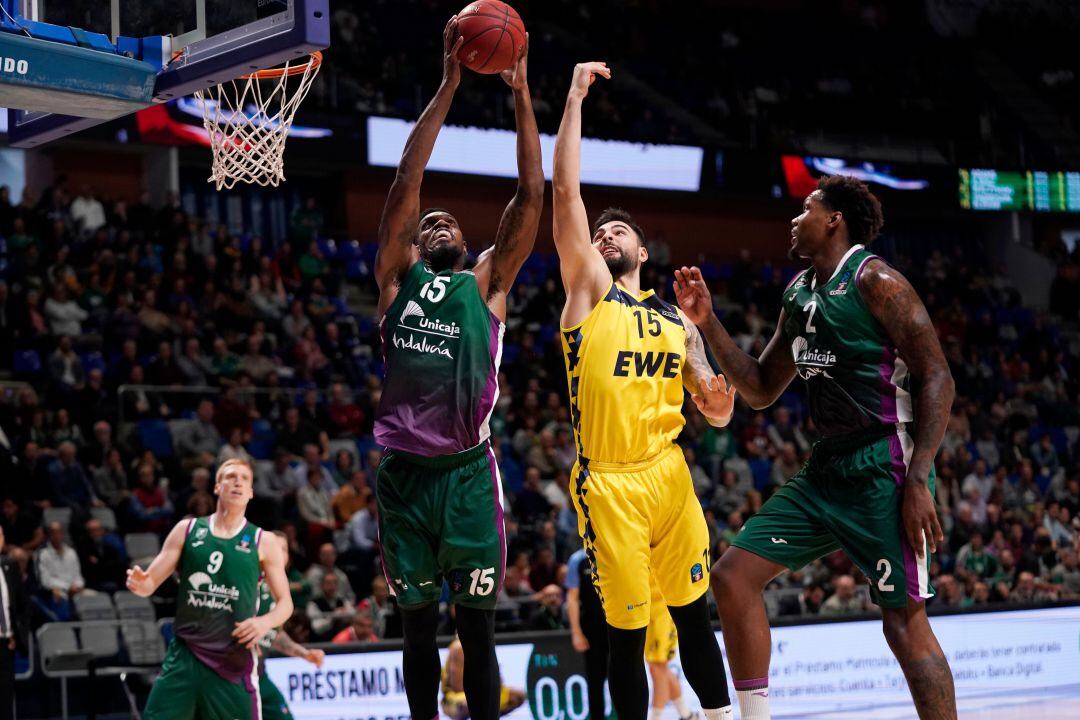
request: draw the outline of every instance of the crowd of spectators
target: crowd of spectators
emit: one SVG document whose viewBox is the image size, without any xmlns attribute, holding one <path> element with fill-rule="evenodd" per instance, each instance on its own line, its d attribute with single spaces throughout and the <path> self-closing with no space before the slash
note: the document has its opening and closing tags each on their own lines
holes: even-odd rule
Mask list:
<svg viewBox="0 0 1080 720">
<path fill-rule="evenodd" d="M 38 196 L 27 190 L 15 205 L 0 188 L 0 369 L 10 378 L 0 395 L 0 526 L 34 593 L 37 622 L 74 617 L 73 596 L 121 590 L 129 562 L 145 559 L 145 539 L 161 538 L 179 519 L 213 512 L 213 471 L 225 458 L 250 458 L 257 470 L 251 520 L 283 533 L 289 548 L 289 580 L 297 611 L 287 627 L 297 640 L 353 642 L 400 635 L 400 621 L 380 573 L 376 470 L 382 454 L 371 437 L 382 369 L 372 313 L 371 244 L 343 246 L 320 237 L 320 213 L 309 203 L 295 213 L 288 238 L 270 239 L 234 234 L 188 214 L 172 196 L 164 206 L 100 202 L 88 187 L 73 192 L 61 181 Z M 916 286 L 933 317 L 956 381 L 957 397 L 936 467 L 938 503 L 947 537 L 931 567 L 937 606 L 971 607 L 996 602 L 1028 603 L 1080 597 L 1080 465 L 1076 336 L 1058 318 L 1025 308 L 1015 288 L 970 252 L 933 250 L 891 258 Z M 507 498 L 508 567 L 499 600 L 500 629 L 549 629 L 565 625 L 566 560 L 580 545 L 568 484 L 575 454 L 556 324 L 563 297 L 554 257 L 537 253 L 526 264 L 510 296 L 499 395 L 490 426 Z M 680 440 L 707 520 L 713 558 L 723 553 L 743 524 L 806 459 L 816 438 L 799 382 L 766 412 L 739 404 L 729 427 L 713 429 L 689 402 Z M 703 263 L 725 323 L 742 347 L 757 355 L 771 335 L 782 289 L 796 268 L 762 265 L 745 256 L 731 263 Z M 780 577 L 769 592 L 773 614 L 843 614 L 867 611 L 865 577 L 839 552 Z M 642 284 L 669 295 L 669 249 L 656 243 Z M 158 596 L 160 615 L 172 614 L 168 586 Z"/>
<path fill-rule="evenodd" d="M 540 129 L 556 132 L 574 62 L 603 59 L 614 69 L 613 81 L 594 85 L 582 125 L 588 136 L 796 152 L 822 137 L 855 144 L 871 128 L 883 144 L 917 148 L 962 164 L 1018 164 L 1017 144 L 1052 160 L 1055 151 L 1017 120 L 1007 97 L 996 97 L 978 67 L 989 56 L 1032 72 L 1017 72 L 1017 82 L 1027 81 L 1031 94 L 1054 102 L 1066 124 L 1076 109 L 1075 61 L 1048 59 L 1069 57 L 1067 38 L 1075 31 L 1080 15 L 1061 10 L 1071 23 L 1019 10 L 1000 21 L 987 9 L 974 39 L 953 37 L 924 5 L 883 0 L 855 3 L 706 3 L 699 11 L 712 10 L 710 22 L 695 22 L 658 0 L 602 4 L 544 0 L 515 1 L 531 33 L 529 79 Z M 338 2 L 332 13 L 332 49 L 308 105 L 333 110 L 417 118 L 439 82 L 442 31 L 447 17 L 428 2 L 409 0 L 395 3 Z M 448 121 L 485 127 L 513 128 L 512 101 L 498 93 L 498 80 L 467 76 Z M 1022 26 L 1033 42 L 1018 49 L 1014 32 Z M 409 32 L 385 32 L 386 28 L 407 28 Z M 1047 32 L 1062 40 L 1047 43 Z"/>
</svg>

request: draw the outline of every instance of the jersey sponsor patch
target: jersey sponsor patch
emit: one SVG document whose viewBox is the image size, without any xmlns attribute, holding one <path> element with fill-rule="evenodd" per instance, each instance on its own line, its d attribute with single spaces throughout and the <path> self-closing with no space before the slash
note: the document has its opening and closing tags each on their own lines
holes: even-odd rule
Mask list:
<svg viewBox="0 0 1080 720">
<path fill-rule="evenodd" d="M 681 360 L 681 354 L 662 351 L 657 352 L 649 351 L 644 353 L 635 351 L 624 350 L 617 353 L 613 375 L 617 377 L 628 377 L 632 375 L 638 377 L 656 377 L 659 373 L 663 378 L 673 379 L 678 377 Z"/>
<path fill-rule="evenodd" d="M 828 291 L 830 296 L 846 295 L 852 275 L 852 270 L 847 270 L 841 277 L 837 286 L 835 289 Z"/>
<path fill-rule="evenodd" d="M 236 550 L 242 552 L 250 554 L 251 550 L 251 536 L 246 533 L 235 547 Z"/>
<path fill-rule="evenodd" d="M 799 376 L 807 380 L 820 374 L 830 378 L 828 370 L 837 364 L 837 357 L 833 351 L 809 347 L 806 338 L 798 335 L 792 342 L 791 350 Z"/>
<path fill-rule="evenodd" d="M 450 342 L 460 340 L 461 328 L 456 322 L 445 322 L 437 318 L 428 318 L 422 307 L 416 301 L 410 300 L 403 311 L 393 337 L 393 343 L 395 347 L 425 354 L 438 355 L 454 360 Z M 400 330 L 409 331 L 408 339 L 398 334 Z"/>
<path fill-rule="evenodd" d="M 187 604 L 191 607 L 200 607 L 215 610 L 223 610 L 229 612 L 233 610 L 232 602 L 238 600 L 240 595 L 237 587 L 214 583 L 211 577 L 203 572 L 196 572 L 188 577 L 188 582 L 191 587 L 188 591 Z"/>
<path fill-rule="evenodd" d="M 691 580 L 693 584 L 702 580 L 704 576 L 703 571 L 703 566 L 699 563 L 695 563 L 690 570 Z"/>
</svg>

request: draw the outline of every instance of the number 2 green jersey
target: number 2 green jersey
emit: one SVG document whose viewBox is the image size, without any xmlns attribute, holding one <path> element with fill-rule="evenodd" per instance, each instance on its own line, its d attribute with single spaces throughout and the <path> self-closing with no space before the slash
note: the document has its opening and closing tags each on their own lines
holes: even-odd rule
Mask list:
<svg viewBox="0 0 1080 720">
<path fill-rule="evenodd" d="M 908 368 L 884 328 L 871 313 L 858 288 L 859 277 L 869 260 L 878 257 L 855 244 L 839 262 L 832 276 L 822 282 L 812 267 L 799 274 L 783 294 L 782 305 L 787 315 L 781 332 L 791 351 L 799 375 L 807 383 L 811 417 L 824 439 L 880 428 L 884 434 L 897 423 L 914 422 Z"/>
<path fill-rule="evenodd" d="M 209 516 L 189 521 L 179 565 L 180 584 L 174 628 L 176 636 L 182 640 L 196 657 L 226 679 L 237 683 L 250 676 L 255 666 L 255 654 L 238 643 L 232 634 L 237 623 L 257 615 L 259 601 L 258 586 L 261 572 L 258 549 L 263 530 L 248 522 L 231 538 L 220 538 L 213 535 Z"/>
</svg>

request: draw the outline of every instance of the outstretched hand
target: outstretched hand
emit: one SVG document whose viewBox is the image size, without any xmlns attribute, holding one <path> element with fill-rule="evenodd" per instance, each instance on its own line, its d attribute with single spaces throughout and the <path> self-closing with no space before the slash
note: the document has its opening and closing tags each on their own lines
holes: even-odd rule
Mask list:
<svg viewBox="0 0 1080 720">
<path fill-rule="evenodd" d="M 529 35 L 527 32 L 525 36 L 525 41 L 513 65 L 500 73 L 501 77 L 514 91 L 527 90 L 528 86 L 527 79 L 527 58 L 529 46 Z"/>
<path fill-rule="evenodd" d="M 458 54 L 465 40 L 460 34 L 458 27 L 458 18 L 455 14 L 450 19 L 444 29 L 443 38 L 444 49 L 443 62 L 444 67 L 443 74 L 443 81 L 455 86 L 460 83 L 461 73 L 461 66 Z"/>
<path fill-rule="evenodd" d="M 700 395 L 690 395 L 698 409 L 712 424 L 723 425 L 729 421 L 733 412 L 734 400 L 736 390 L 733 385 L 729 386 L 724 375 L 719 374 L 714 377 L 703 377 L 699 382 Z"/>
<path fill-rule="evenodd" d="M 675 270 L 675 280 L 673 285 L 677 300 L 684 314 L 696 325 L 704 325 L 712 313 L 712 297 L 698 267 L 684 267 Z"/>
<path fill-rule="evenodd" d="M 571 92 L 577 92 L 583 97 L 587 96 L 590 86 L 595 82 L 597 75 L 607 79 L 611 79 L 611 69 L 607 67 L 606 63 L 601 61 L 591 62 L 580 63 L 575 66 L 571 87 Z"/>
<path fill-rule="evenodd" d="M 149 573 L 136 565 L 127 571 L 126 587 L 134 594 L 143 597 L 148 597 L 153 594 L 154 589 L 152 583 Z"/>
</svg>

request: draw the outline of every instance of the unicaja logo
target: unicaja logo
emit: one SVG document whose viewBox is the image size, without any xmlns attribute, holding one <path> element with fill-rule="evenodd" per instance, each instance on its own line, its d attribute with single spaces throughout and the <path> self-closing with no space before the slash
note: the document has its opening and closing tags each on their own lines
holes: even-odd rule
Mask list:
<svg viewBox="0 0 1080 720">
<path fill-rule="evenodd" d="M 19 59 L 8 57 L 4 57 L 0 63 L 0 71 L 6 74 L 13 74 L 25 75 L 28 71 L 28 61 L 24 59 Z"/>
<path fill-rule="evenodd" d="M 425 315 L 421 307 L 414 301 L 410 300 L 407 304 L 405 309 L 401 316 L 400 320 L 403 324 L 406 318 L 414 316 L 421 318 L 425 318 Z"/>
</svg>

